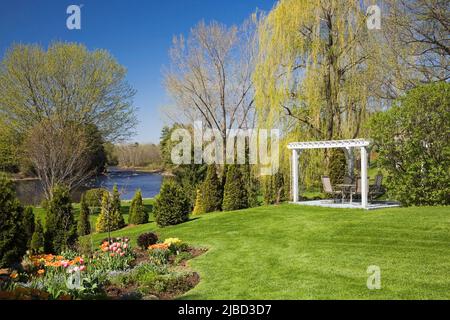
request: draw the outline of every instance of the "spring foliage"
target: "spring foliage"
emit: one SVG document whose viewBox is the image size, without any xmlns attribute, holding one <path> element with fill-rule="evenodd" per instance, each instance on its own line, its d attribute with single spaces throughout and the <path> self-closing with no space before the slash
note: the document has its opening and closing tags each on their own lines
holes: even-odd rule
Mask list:
<svg viewBox="0 0 450 320">
<path fill-rule="evenodd" d="M 389 196 L 399 201 L 404 205 L 450 205 L 450 83 L 441 82 L 415 88 L 398 101 L 396 105 L 387 111 L 378 114 L 370 121 L 371 135 L 379 152 L 378 165 L 388 173 L 386 181 Z"/>
<path fill-rule="evenodd" d="M 108 192 L 103 193 L 102 204 L 100 214 L 97 219 L 96 226 L 96 232 L 105 232 L 117 230 L 124 227 L 125 225 L 124 219 L 121 210 L 120 195 L 118 191 L 117 185 L 114 185 L 113 192 L 111 196 Z"/>
</svg>

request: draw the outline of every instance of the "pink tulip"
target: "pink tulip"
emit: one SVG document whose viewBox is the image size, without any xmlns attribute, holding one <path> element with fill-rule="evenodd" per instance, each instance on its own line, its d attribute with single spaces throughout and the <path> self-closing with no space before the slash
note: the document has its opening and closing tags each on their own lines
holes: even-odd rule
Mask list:
<svg viewBox="0 0 450 320">
<path fill-rule="evenodd" d="M 84 264 L 84 260 L 81 258 L 79 261 L 80 264 Z"/>
<path fill-rule="evenodd" d="M 120 256 L 124 256 L 124 254 L 126 253 L 122 252 L 121 251 Z"/>
<path fill-rule="evenodd" d="M 84 265 L 80 266 L 79 269 L 80 271 L 84 271 L 86 268 L 86 266 Z"/>
<path fill-rule="evenodd" d="M 123 246 L 124 249 L 127 249 L 128 248 L 128 244 L 125 243 Z"/>
</svg>

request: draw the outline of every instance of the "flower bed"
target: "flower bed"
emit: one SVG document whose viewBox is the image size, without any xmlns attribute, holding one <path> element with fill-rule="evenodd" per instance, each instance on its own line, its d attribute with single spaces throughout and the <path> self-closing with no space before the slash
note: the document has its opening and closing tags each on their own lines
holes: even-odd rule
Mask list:
<svg viewBox="0 0 450 320">
<path fill-rule="evenodd" d="M 195 256 L 191 252 L 203 253 L 203 251 L 195 250 L 176 238 L 170 238 L 149 246 L 147 250 L 132 249 L 128 238 L 105 239 L 90 256 L 82 256 L 72 251 L 63 252 L 59 255 L 46 254 L 28 255 L 24 257 L 21 270 L 13 270 L 7 279 L 0 280 L 0 299 L 111 299 L 172 298 L 190 289 L 198 283 L 199 279 L 198 274 L 189 270 L 182 262 Z"/>
</svg>

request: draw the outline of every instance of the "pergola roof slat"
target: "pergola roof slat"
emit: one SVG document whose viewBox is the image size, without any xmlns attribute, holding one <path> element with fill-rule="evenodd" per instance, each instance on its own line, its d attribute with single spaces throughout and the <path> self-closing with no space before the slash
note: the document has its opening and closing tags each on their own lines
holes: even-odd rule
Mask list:
<svg viewBox="0 0 450 320">
<path fill-rule="evenodd" d="M 297 142 L 293 142 L 288 144 L 288 149 L 305 149 L 328 148 L 337 148 L 364 147 L 370 145 L 370 141 L 363 139 L 350 139 L 346 140 L 341 140 L 319 141 Z"/>
</svg>

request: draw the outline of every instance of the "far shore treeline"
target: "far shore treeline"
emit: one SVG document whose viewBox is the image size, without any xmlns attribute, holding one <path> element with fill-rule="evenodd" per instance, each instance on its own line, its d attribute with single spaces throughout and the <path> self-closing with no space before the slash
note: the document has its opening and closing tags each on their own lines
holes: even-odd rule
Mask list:
<svg viewBox="0 0 450 320">
<path fill-rule="evenodd" d="M 164 69 L 163 82 L 170 102 L 163 110 L 170 122 L 163 127 L 158 144 L 132 143 L 139 119 L 133 100 L 137 91 L 126 80 L 127 70 L 105 49 L 90 50 L 81 43 L 55 42 L 45 48 L 35 44 L 14 44 L 5 52 L 0 64 L 0 268 L 9 268 L 5 283 L 16 283 L 23 276 L 12 270 L 22 270 L 24 260 L 34 269 L 44 261 L 43 253 L 50 254 L 45 265 L 77 263 L 85 269 L 83 256 L 102 257 L 88 280 L 88 291 L 100 288 L 111 274 L 119 275 L 118 270 L 131 270 L 132 253 L 127 238 L 114 236 L 124 232 L 134 233 L 152 263 L 143 279 L 148 271 L 161 289 L 164 285 L 161 278 L 178 284 L 178 278 L 166 277 L 166 263 L 177 261 L 187 267 L 185 256 L 199 250 L 182 252 L 181 240 L 173 237 L 160 242 L 153 228 L 138 236 L 138 230 L 181 224 L 200 215 L 221 211 L 217 216 L 231 218 L 222 222 L 246 229 L 240 234 L 258 240 L 264 239 L 254 220 L 257 215 L 246 209 L 235 215 L 227 212 L 265 205 L 264 216 L 271 216 L 269 234 L 282 230 L 281 223 L 309 220 L 289 220 L 288 206 L 276 206 L 292 198 L 292 156 L 287 147 L 289 142 L 370 138 L 369 170 L 371 201 L 398 201 L 403 206 L 448 206 L 450 202 L 450 52 L 448 37 L 449 16 L 447 2 L 422 0 L 410 1 L 384 0 L 382 29 L 368 29 L 366 9 L 369 0 L 320 0 L 314 1 L 280 0 L 268 14 L 257 11 L 239 25 L 226 25 L 216 21 L 201 21 L 185 35 L 174 36 L 169 54 L 169 65 Z M 226 159 L 226 150 L 238 143 L 228 135 L 230 129 L 279 129 L 280 135 L 277 171 L 264 177 L 258 164 L 194 163 L 175 164 L 171 160 L 178 142 L 172 135 L 178 128 L 193 134 L 195 121 L 219 134 L 213 137 L 221 142 L 214 150 Z M 301 186 L 298 197 L 303 200 L 329 199 L 340 192 L 329 188 L 323 191 L 322 176 L 329 176 L 331 185 L 343 187 L 344 182 L 355 189 L 355 202 L 361 201 L 359 155 L 355 147 L 342 150 L 307 150 L 299 161 Z M 102 188 L 83 189 L 93 179 L 104 173 L 108 166 L 164 173 L 158 196 L 143 200 L 141 187 L 133 187 L 134 199 L 126 203 L 116 183 L 110 191 Z M 18 199 L 13 180 L 32 178 L 38 181 L 45 198 L 38 206 L 26 208 Z M 63 269 L 60 279 L 43 267 L 30 273 L 38 289 L 47 294 L 65 292 L 67 283 L 57 282 L 69 275 Z M 191 232 L 215 215 L 210 215 L 180 228 L 169 228 L 168 233 Z M 213 238 L 214 251 L 207 258 L 220 256 L 223 246 Z M 210 236 L 224 236 L 224 224 L 212 228 Z M 93 242 L 91 233 L 106 237 L 99 245 Z M 80 203 L 75 203 L 71 192 L 81 189 Z M 250 151 L 247 143 L 241 158 L 248 160 Z M 326 209 L 322 209 L 310 217 L 326 217 Z M 309 215 L 302 206 L 298 206 L 298 216 Z M 394 210 L 382 216 L 400 219 Z M 311 231 L 322 230 L 315 219 Z M 264 254 L 249 254 L 249 245 L 244 255 L 268 257 Z M 242 240 L 229 238 L 228 245 Z M 234 238 L 238 232 L 232 231 L 227 235 Z M 195 153 L 192 140 L 190 152 Z"/>
</svg>

